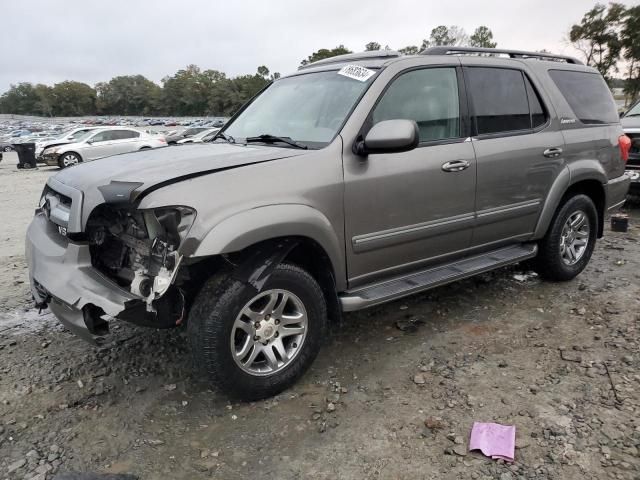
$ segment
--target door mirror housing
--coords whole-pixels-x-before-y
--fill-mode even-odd
[[[397,153],[409,151],[415,149],[419,143],[419,131],[416,122],[412,120],[402,119],[395,119],[391,120],[386,120],[375,124],[369,131],[363,140],[355,144],[355,153],[359,155],[366,155],[376,153]]]

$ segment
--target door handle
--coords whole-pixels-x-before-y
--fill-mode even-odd
[[[563,151],[562,148],[554,147],[546,149],[543,153],[544,157],[551,158],[556,158],[562,155]]]
[[[470,166],[470,162],[463,160],[456,160],[454,161],[450,161],[442,164],[442,170],[446,172],[458,172],[462,171],[466,169]]]

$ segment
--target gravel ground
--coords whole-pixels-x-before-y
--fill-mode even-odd
[[[22,238],[45,180],[55,169],[18,172],[10,155],[0,165],[1,232],[0,277],[0,478],[45,480],[65,471],[132,473],[143,479],[239,479],[243,478],[388,479],[640,479],[640,365],[639,342],[640,244],[640,210],[630,210],[632,225],[628,233],[608,233],[599,243],[589,268],[575,281],[559,284],[543,282],[516,266],[363,312],[346,315],[343,325],[335,326],[314,366],[294,388],[268,401],[240,405],[209,389],[192,374],[183,330],[156,331],[119,324],[110,347],[94,348],[61,328],[50,313],[29,309]],[[517,446],[514,464],[490,460],[465,448],[473,421],[499,422],[517,427]]]

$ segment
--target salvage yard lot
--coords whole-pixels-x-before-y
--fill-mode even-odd
[[[22,172],[15,169],[15,156],[9,153],[0,164],[0,232],[3,249],[0,255],[0,479],[50,478],[54,472],[73,470],[135,473],[143,479],[274,478],[359,479],[363,478],[486,479],[632,479],[640,477],[640,329],[640,218],[640,211],[631,209],[631,227],[628,233],[606,232],[585,272],[572,282],[560,284],[541,282],[515,266],[370,310],[345,316],[343,325],[335,325],[316,363],[297,385],[272,400],[246,404],[231,403],[221,394],[209,391],[192,372],[183,329],[159,332],[119,323],[109,347],[93,348],[60,327],[50,313],[30,310],[23,237],[46,178],[57,171],[54,167]],[[465,448],[472,421],[512,424],[517,428],[516,460],[512,465],[495,462]]]

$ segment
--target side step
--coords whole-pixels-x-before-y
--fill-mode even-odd
[[[535,257],[538,246],[534,243],[509,246],[479,255],[462,259],[452,263],[412,273],[402,277],[348,291],[339,296],[343,311],[353,311],[373,306],[436,287],[450,283],[504,266]]]

